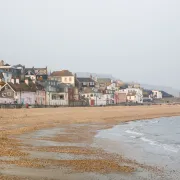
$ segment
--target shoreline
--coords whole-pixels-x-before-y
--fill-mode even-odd
[[[130,160],[118,157],[122,164],[128,164],[128,166],[119,166],[116,161],[117,156],[115,157],[108,153],[94,149],[82,147],[78,148],[65,145],[64,149],[62,148],[48,146],[39,148],[32,146],[35,144],[24,144],[24,142],[34,138],[27,134],[33,134],[39,130],[46,129],[60,128],[65,127],[65,131],[64,134],[56,134],[52,137],[41,138],[40,140],[46,142],[50,141],[55,143],[64,144],[82,143],[91,144],[93,138],[99,129],[100,130],[111,128],[118,124],[130,121],[135,121],[151,119],[163,117],[180,116],[180,106],[174,105],[176,106],[130,107],[119,107],[85,108],[80,108],[46,109],[36,110],[38,109],[10,110],[1,110],[0,133],[0,141],[1,143],[0,148],[1,156],[8,157],[19,157],[25,160],[17,161],[4,161],[0,160],[0,165],[7,164],[14,164],[21,167],[36,167],[38,163],[28,158],[28,152],[23,150],[28,148],[32,151],[43,153],[42,157],[42,166],[46,162],[46,166],[50,162],[57,166],[61,166],[66,164],[66,168],[72,167],[76,172],[82,171],[84,172],[114,172],[118,171],[131,172],[135,167],[143,168],[145,172],[148,168],[151,172],[154,168],[157,172],[161,171],[156,167],[146,166]],[[93,155],[96,159],[96,155],[103,158],[103,161],[97,160],[86,160],[82,161],[76,160],[70,160],[60,161],[49,159],[45,161],[43,159],[48,152],[51,153],[68,153],[71,155]],[[20,140],[16,137],[24,134],[27,135],[28,139]],[[111,168],[107,168],[106,162],[111,164]],[[93,163],[94,169],[90,168]],[[100,163],[103,168],[99,169]],[[8,151],[10,147],[12,151]]]

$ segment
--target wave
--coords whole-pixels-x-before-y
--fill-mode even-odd
[[[163,144],[159,143],[156,141],[151,140],[144,137],[140,138],[141,140],[150,144],[151,145],[159,146],[164,148],[164,150],[176,153],[179,152],[179,148],[176,148],[171,145]]]
[[[153,121],[152,119],[151,124],[154,124],[159,123],[159,120]]]
[[[142,136],[144,134],[134,131],[128,130],[124,131],[129,134],[132,134]]]
[[[165,144],[164,143],[163,147],[165,150],[170,151],[176,153],[180,150],[172,146]]]
[[[151,145],[157,145],[157,142],[146,138],[144,137],[143,137],[139,139],[143,140],[141,141],[147,142]]]

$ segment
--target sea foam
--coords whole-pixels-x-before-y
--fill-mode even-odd
[[[143,134],[135,131],[129,130],[124,131],[129,134],[135,134],[133,135],[143,136]]]

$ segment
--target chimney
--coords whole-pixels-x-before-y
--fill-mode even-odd
[[[16,78],[16,83],[19,84],[20,83],[19,78]]]
[[[2,59],[0,62],[0,66],[4,66],[4,61]]]
[[[15,82],[13,78],[11,79],[11,83],[13,83],[14,85]]]
[[[75,72],[74,76],[76,80],[77,77],[77,74]]]
[[[27,79],[25,79],[25,82],[28,86],[29,84],[29,80]]]

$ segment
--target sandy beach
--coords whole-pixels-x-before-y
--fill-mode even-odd
[[[31,180],[42,179],[63,179],[76,180],[83,179],[135,179],[134,174],[141,172],[146,172],[147,176],[140,179],[151,179],[148,177],[161,176],[163,170],[158,167],[153,167],[146,164],[142,164],[116,154],[109,153],[97,147],[92,146],[94,136],[96,135],[97,131],[109,128],[120,123],[135,120],[142,120],[163,117],[180,116],[180,105],[158,105],[156,106],[119,107],[104,107],[90,108],[86,107],[80,108],[65,108],[43,109],[16,109],[12,110],[0,109],[0,179],[5,180],[16,180],[27,179]]]

